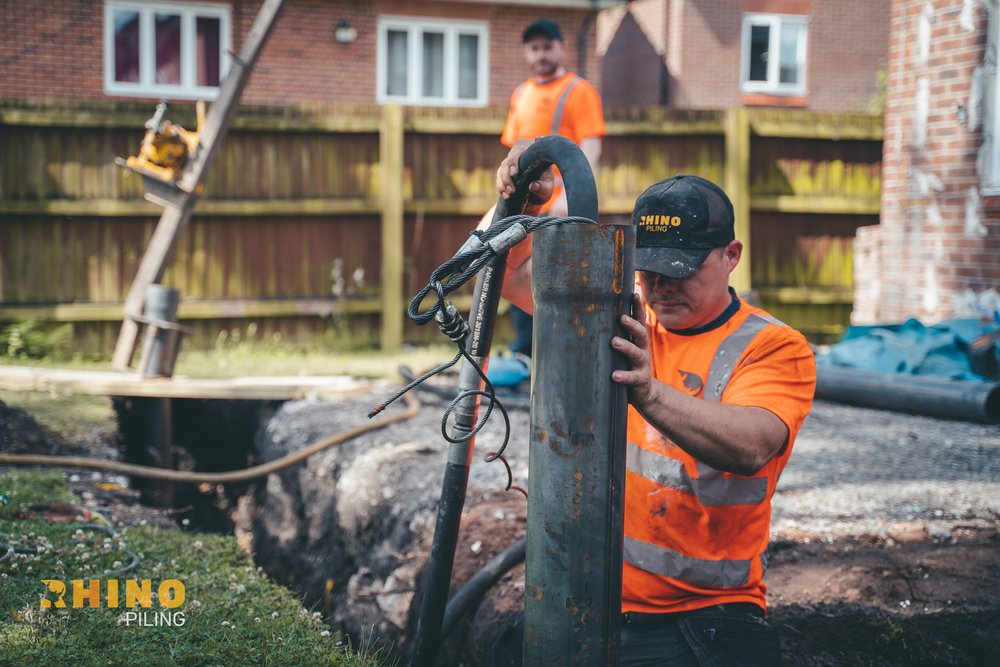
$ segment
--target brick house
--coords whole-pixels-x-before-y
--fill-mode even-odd
[[[817,111],[849,113],[868,112],[871,99],[879,92],[879,72],[885,68],[888,42],[889,0],[638,0],[602,12],[598,26],[598,50],[602,58],[604,99],[607,105],[666,105],[674,108],[703,109],[762,105],[806,108]],[[767,57],[777,50],[779,58]]]
[[[899,320],[914,316],[931,323],[953,315],[997,317],[1000,309],[1000,131],[997,78],[999,14],[997,1],[949,0],[893,0],[892,23],[884,145],[881,225],[859,229],[855,246],[856,294],[853,322],[863,324]]]
[[[243,97],[248,104],[398,101],[405,104],[452,106],[504,105],[512,89],[527,76],[520,45],[521,30],[531,21],[544,14],[561,24],[565,36],[569,66],[599,84],[600,69],[594,46],[597,9],[618,3],[607,0],[506,1],[287,0]],[[256,0],[185,2],[174,0],[68,0],[57,5],[41,0],[6,3],[0,29],[0,97],[35,99],[212,99],[226,67],[227,51],[239,50],[261,3]],[[580,52],[587,54],[582,65],[579,61]]]

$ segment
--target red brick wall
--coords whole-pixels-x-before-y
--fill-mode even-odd
[[[288,0],[242,97],[246,103],[281,104],[340,102],[375,102],[376,22],[378,14],[458,18],[490,22],[490,104],[505,105],[512,89],[528,75],[521,50],[521,33],[526,25],[542,14],[560,23],[566,39],[568,67],[578,70],[577,43],[581,26],[587,23],[587,78],[600,86],[600,62],[596,52],[596,29],[586,10],[544,9],[495,3],[407,2],[400,0]],[[99,0],[67,0],[56,5],[46,0],[23,0],[4,4],[4,15],[0,25],[0,97],[38,99],[103,99],[103,3]],[[232,0],[231,7],[234,51],[240,48],[260,7],[260,0]],[[347,18],[359,33],[353,44],[338,44],[333,37],[336,22]]]
[[[603,40],[626,53],[613,55],[622,61],[631,58],[649,72],[649,50],[658,50],[664,54],[669,75],[668,105],[677,108],[724,108],[745,104],[794,105],[819,111],[840,112],[864,112],[877,89],[878,73],[886,65],[890,0],[838,0],[834,2],[814,2],[810,0],[712,0],[685,2],[678,0],[639,0],[629,10],[645,32],[646,40],[626,40],[616,43],[612,35]],[[809,16],[807,95],[801,98],[741,94],[739,89],[742,52],[742,19],[745,12],[799,14]],[[605,86],[605,100],[609,107],[634,104],[629,94]]]
[[[954,0],[940,0],[931,4],[921,0],[893,0],[883,170],[881,225],[860,232],[855,245],[857,290],[853,320],[857,323],[895,321],[914,316],[931,323],[954,315],[991,314],[1000,304],[1000,197],[982,197],[975,163],[983,140],[979,105],[971,98],[974,71],[984,58],[987,21],[981,4]],[[919,29],[925,7],[934,7],[926,17],[926,39]],[[961,122],[958,105],[971,115],[972,122]]]

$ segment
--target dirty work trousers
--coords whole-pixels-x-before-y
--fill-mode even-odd
[[[716,606],[690,612],[657,615],[628,613],[623,615],[621,629],[621,667],[769,667],[782,665],[777,633],[764,618],[762,610],[754,604],[741,603]],[[499,639],[494,651],[494,667],[512,667],[521,666],[521,645],[523,641],[523,616],[517,619]]]

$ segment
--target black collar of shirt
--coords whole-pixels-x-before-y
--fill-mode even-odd
[[[684,336],[691,336],[701,334],[715,329],[726,323],[740,308],[740,300],[733,288],[729,287],[729,291],[732,297],[731,302],[721,314],[710,322],[702,326],[693,328],[683,329],[666,329],[672,333]]]

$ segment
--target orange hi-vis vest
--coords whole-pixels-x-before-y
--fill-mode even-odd
[[[781,472],[789,459],[796,435],[811,406],[815,385],[815,357],[802,335],[761,310],[737,299],[734,293],[733,312],[729,319],[709,330],[677,332],[665,329],[648,307],[646,311],[654,378],[702,400],[768,409],[788,426],[789,437],[785,448],[753,476],[742,476],[718,470],[698,461],[654,428],[630,405],[628,421],[622,612],[664,613],[691,610],[724,603],[751,602],[766,609],[763,577],[766,566],[764,554],[769,538],[771,499]]]
[[[606,130],[600,96],[590,83],[572,72],[567,72],[562,76],[544,83],[538,83],[532,78],[520,84],[511,94],[509,110],[500,140],[503,145],[511,147],[518,143],[530,143],[539,137],[554,135],[563,136],[578,144],[584,139],[605,136]],[[561,180],[556,169],[556,187],[550,200],[539,209],[541,213],[547,212],[559,197],[561,190]]]

